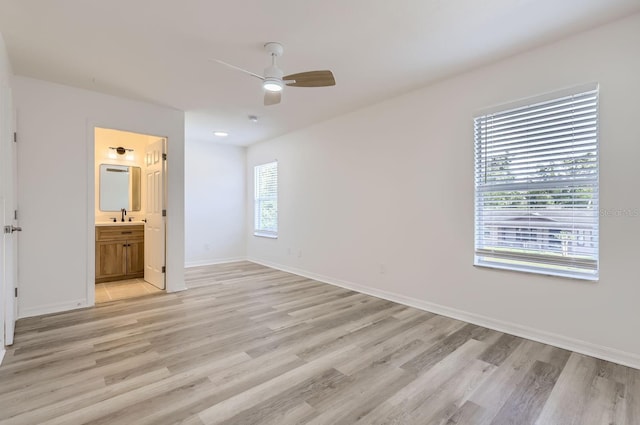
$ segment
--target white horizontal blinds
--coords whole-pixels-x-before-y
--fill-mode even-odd
[[[278,208],[277,204],[278,190],[278,166],[277,161],[265,164],[255,166],[254,171],[255,184],[254,197],[255,202],[254,209],[254,233],[258,235],[269,236],[277,236],[278,228]]]
[[[475,244],[476,264],[590,279],[596,279],[598,271],[598,91],[595,89],[547,101],[477,117],[475,121]]]

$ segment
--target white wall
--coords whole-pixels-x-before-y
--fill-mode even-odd
[[[245,179],[246,148],[235,146],[219,144],[208,141],[187,140],[185,148],[185,161],[188,165],[185,170],[185,205],[187,217],[185,224],[185,265],[189,267],[238,260],[246,258],[245,215],[246,184]]]
[[[22,229],[19,251],[19,316],[23,317],[87,306],[94,304],[94,227],[94,126],[168,137],[167,291],[184,290],[184,112],[28,78],[16,77],[14,83],[14,95],[18,116],[18,132],[20,140],[18,148],[18,200]]]
[[[250,259],[529,337],[640,367],[640,282],[638,275],[640,216],[610,216],[601,218],[600,279],[597,283],[473,267],[473,117],[476,112],[487,107],[590,82],[600,82],[601,209],[611,211],[626,209],[640,211],[640,193],[635,188],[640,180],[640,128],[637,124],[640,93],[640,14],[632,17],[452,78],[411,93],[248,148],[247,179],[252,178],[252,166],[277,158],[279,162],[279,238],[275,240],[248,236],[248,254]],[[246,221],[250,227],[251,207]]]
[[[11,163],[9,150],[6,145],[12,143],[6,139],[11,136],[8,125],[11,122],[12,116],[9,109],[5,109],[0,104],[0,160],[2,164],[2,169],[0,173],[0,208],[3,208],[3,203],[7,195],[7,191],[6,184],[8,184],[7,174],[13,171],[6,166]],[[5,317],[8,297],[11,296],[10,292],[9,283],[4,280],[5,266],[3,263],[4,255],[4,242],[2,242],[0,248],[0,364],[4,355],[5,339]],[[4,103],[4,99],[9,95],[7,91],[11,90],[12,82],[12,71],[3,37],[0,33],[0,102]],[[3,218],[2,226],[7,222]],[[1,215],[5,211],[0,211]]]

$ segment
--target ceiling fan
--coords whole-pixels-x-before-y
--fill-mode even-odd
[[[235,69],[262,80],[265,91],[264,104],[269,105],[277,104],[281,102],[281,93],[285,85],[292,87],[323,87],[336,85],[335,80],[332,72],[328,70],[320,70],[297,73],[284,76],[283,71],[278,67],[276,58],[282,56],[283,52],[283,47],[280,43],[274,42],[265,43],[265,49],[271,56],[271,65],[264,70],[263,76],[217,59],[216,62],[229,67]]]

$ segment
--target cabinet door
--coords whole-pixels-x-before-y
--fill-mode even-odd
[[[131,240],[127,241],[127,274],[130,275],[144,274],[144,242],[141,238],[141,240]]]
[[[126,241],[110,241],[106,242],[96,242],[96,257],[95,261],[96,267],[96,279],[106,279],[125,275],[125,250]]]

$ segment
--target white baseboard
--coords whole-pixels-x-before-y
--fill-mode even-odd
[[[3,360],[6,353],[6,351],[3,347],[3,349],[0,349],[0,365],[1,365]]]
[[[247,259],[252,262],[319,281],[387,300],[481,326],[520,337],[551,345],[560,348],[630,367],[640,370],[640,355],[541,330],[472,313],[387,291],[385,291],[354,283],[263,260],[252,258]]]
[[[76,300],[68,301],[60,303],[55,303],[33,307],[27,308],[21,308],[19,311],[19,318],[23,318],[32,317],[49,314],[84,308],[89,306],[86,299],[78,299]]]
[[[204,266],[214,265],[228,263],[242,261],[246,261],[248,257],[231,257],[229,258],[204,260],[185,261],[185,268],[199,267]]]

